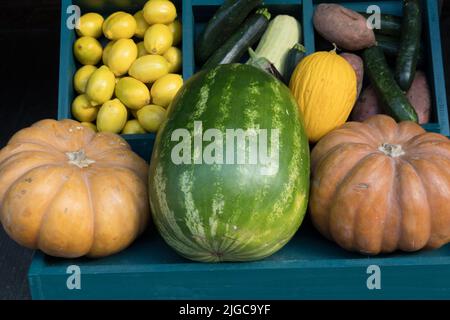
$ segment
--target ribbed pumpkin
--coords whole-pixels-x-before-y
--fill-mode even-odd
[[[396,250],[415,251],[424,248],[437,248],[450,242],[450,140],[443,136],[435,133],[427,133],[418,125],[412,122],[404,122],[397,124],[391,117],[378,115],[367,120],[363,123],[349,122],[326,136],[316,145],[312,152],[312,187],[310,199],[310,209],[313,223],[323,235],[336,242],[345,249],[371,255],[392,252]]]
[[[120,136],[110,133],[97,133],[73,120],[43,120],[16,133],[0,152],[0,219],[6,232],[18,243],[29,248],[40,249],[49,255],[70,258],[84,256],[98,257],[113,254],[127,247],[146,227],[149,216],[149,208],[146,184],[148,168],[146,162],[133,153],[128,145]]]
[[[306,130],[310,142],[316,142],[325,135],[343,124],[348,118],[356,100],[357,92],[357,80],[355,72],[350,64],[333,50],[330,52],[317,52],[303,59],[301,63],[297,66],[290,80],[290,88],[297,101],[304,118]]]

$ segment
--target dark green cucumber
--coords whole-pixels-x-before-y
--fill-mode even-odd
[[[208,23],[205,29],[199,37],[196,47],[196,58],[198,63],[202,64],[237,30],[241,24],[256,7],[262,4],[263,0],[225,0],[223,4],[214,15],[212,19]]]
[[[409,90],[414,79],[416,71],[417,63],[419,59],[420,43],[422,28],[422,23],[420,1],[418,0],[404,0],[403,5],[403,15],[402,32],[399,53],[396,64],[395,74],[395,78],[400,87],[404,91]]]
[[[376,37],[377,43],[383,50],[387,57],[393,58],[392,57],[396,58],[399,54],[400,48],[400,38],[379,34],[377,34]],[[417,65],[423,65],[424,63],[424,53],[423,46],[420,46],[419,53],[419,55]]]
[[[376,35],[376,37],[377,45],[382,48],[385,54],[390,57],[394,56],[397,57],[399,53],[400,47],[400,40],[399,38],[385,35],[378,34],[380,35]]]
[[[374,47],[367,49],[363,52],[363,57],[365,64],[365,71],[368,75],[380,101],[381,101],[386,113],[390,115],[398,121],[411,121],[418,122],[418,117],[416,111],[410,103],[408,99],[395,80],[393,75],[390,70],[388,65],[382,48],[378,46],[374,46]]]
[[[402,18],[397,16],[385,14],[381,14],[380,17],[380,27],[379,29],[375,28],[374,31],[375,33],[380,34],[394,36],[399,36],[401,35],[402,23]],[[362,15],[367,19],[373,16],[372,14],[364,13],[365,12],[360,12],[361,16]]]
[[[249,47],[253,46],[262,36],[268,26],[270,18],[270,14],[267,8],[261,8],[251,15],[246,20],[234,34],[210,57],[203,67],[203,69],[213,68],[221,64],[238,63],[247,51]]]
[[[286,58],[284,74],[284,76],[287,80],[289,82],[292,75],[294,71],[297,66],[306,55],[306,50],[304,46],[300,44],[297,43],[290,49]]]

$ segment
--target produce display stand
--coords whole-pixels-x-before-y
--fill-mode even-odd
[[[371,258],[346,252],[333,243],[322,238],[307,222],[290,242],[278,253],[262,261],[247,263],[230,263],[214,264],[194,263],[179,257],[171,248],[167,246],[155,230],[151,230],[127,250],[114,256],[98,260],[80,259],[75,260],[57,259],[36,253],[28,275],[33,299],[297,299],[412,299],[416,298],[433,299],[444,299],[450,297],[450,245],[435,251],[426,251],[410,254],[396,254]],[[70,275],[66,272],[71,265],[79,266],[81,274],[80,278],[81,290],[68,290],[67,281]],[[380,268],[380,281],[381,289],[370,289],[367,284],[374,265]]]
[[[152,227],[128,249],[116,255],[101,259],[58,259],[36,252],[28,274],[32,299],[300,299],[450,299],[450,245],[434,251],[424,251],[416,253],[399,253],[374,257],[368,257],[347,252],[322,237],[314,230],[309,221],[305,221],[295,237],[278,253],[262,261],[247,263],[204,264],[191,262],[178,256],[162,239]],[[439,26],[438,0],[423,1],[425,43],[427,60],[426,71],[432,89],[433,105],[432,122],[424,126],[427,130],[449,135],[449,126]],[[58,118],[70,118],[70,105],[74,97],[72,78],[77,66],[72,53],[72,46],[77,35],[66,27],[67,9],[72,4],[79,5],[83,12],[94,11],[105,15],[120,10],[135,12],[146,1],[128,1],[129,7],[120,7],[116,1],[62,0],[59,95]],[[284,13],[294,15],[303,25],[303,41],[308,53],[315,52],[315,37],[312,21],[314,6],[321,2],[337,2],[355,10],[366,10],[368,5],[379,5],[383,13],[401,15],[402,1],[323,1],[301,0],[266,0],[265,3],[273,14]],[[183,75],[186,80],[198,70],[194,61],[195,37],[223,0],[184,0],[175,2],[183,25]],[[152,151],[155,134],[124,136],[135,152],[148,160]],[[71,266],[76,266],[80,272],[80,287],[67,286],[74,270]],[[100,7],[92,7],[96,3],[101,3]]]

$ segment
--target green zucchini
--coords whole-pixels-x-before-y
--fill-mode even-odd
[[[202,64],[237,30],[241,24],[254,9],[262,4],[263,0],[225,0],[223,4],[213,16],[200,36],[196,45],[196,58],[198,63]]]
[[[300,22],[294,17],[287,15],[280,15],[271,20],[267,29],[261,39],[255,51],[256,55],[259,57],[263,57],[267,59],[279,70],[281,74],[284,74],[286,57],[289,51],[294,45],[302,40],[302,28]]]
[[[376,35],[377,45],[382,48],[387,57],[392,58],[392,57],[396,58],[399,54],[400,48],[400,38],[379,34]],[[423,46],[420,46],[419,53],[419,55],[417,65],[419,66],[424,64],[424,55]]]
[[[304,46],[300,44],[296,43],[289,51],[286,59],[285,66],[284,75],[287,80],[288,84],[294,71],[297,66],[306,55],[306,50]]]
[[[374,32],[378,34],[388,35],[393,36],[399,36],[401,35],[402,23],[402,18],[397,16],[385,14],[381,14],[380,17],[380,28],[378,29],[374,29]],[[373,16],[373,14],[363,13],[365,12],[360,12],[360,14],[364,16],[367,19]]]
[[[411,121],[418,122],[418,117],[416,111],[410,103],[408,99],[395,80],[393,75],[390,70],[384,55],[382,48],[378,46],[374,46],[374,47],[367,49],[363,52],[363,57],[365,65],[365,69],[377,94],[378,97],[382,103],[386,113],[390,115],[398,121]]]
[[[250,58],[247,62],[246,64],[249,65],[253,66],[262,70],[270,74],[279,80],[286,84],[286,81],[283,76],[273,64],[267,58],[263,57],[258,57],[252,48],[249,48],[248,50]]]
[[[404,91],[409,90],[414,79],[416,71],[417,63],[419,59],[420,43],[422,28],[422,23],[420,1],[418,0],[404,0],[403,5],[403,15],[402,32],[399,52],[396,63],[395,78],[400,87]]]
[[[269,22],[271,16],[267,8],[260,8],[253,15],[249,16],[246,20],[234,34],[215,52],[213,54],[204,65],[203,69],[213,68],[221,64],[238,63],[247,51],[249,47],[251,47],[261,38],[268,26]]]

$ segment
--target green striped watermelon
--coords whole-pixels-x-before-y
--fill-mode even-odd
[[[302,123],[299,119],[297,105],[288,88],[270,75],[252,66],[238,64],[220,65],[212,70],[200,72],[187,81],[174,100],[168,112],[168,118],[158,133],[152,157],[149,180],[150,201],[155,223],[164,240],[181,255],[191,260],[207,262],[232,261],[252,261],[269,256],[284,246],[299,228],[306,210],[309,188],[309,145]]]

